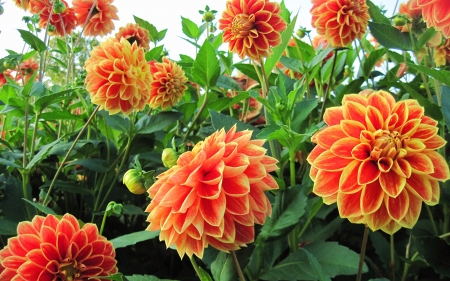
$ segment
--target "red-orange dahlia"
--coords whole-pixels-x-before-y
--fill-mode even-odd
[[[142,47],[147,50],[149,49],[149,45],[150,41],[149,32],[145,29],[139,26],[138,24],[128,23],[125,27],[121,27],[119,28],[119,32],[115,34],[116,39],[120,41],[122,37],[126,39],[132,44],[136,41],[138,45],[138,46]]]
[[[150,107],[154,109],[160,107],[164,110],[169,107],[174,106],[179,102],[187,88],[185,84],[188,80],[180,66],[166,57],[164,57],[162,62],[153,61],[149,62],[151,72],[153,79],[150,95],[148,102]]]
[[[94,0],[73,0],[73,7],[76,14],[79,26],[84,26],[88,19],[84,33],[87,36],[104,36],[110,33],[114,30],[115,26],[112,20],[119,20],[119,17],[117,15],[118,9],[112,4],[114,0],[98,0],[94,9],[88,18],[89,13],[94,3]]]
[[[428,27],[433,26],[437,31],[441,31],[446,38],[450,38],[450,5],[448,0],[415,0],[414,6],[422,10],[422,15],[424,20],[427,24]]]
[[[69,7],[65,0],[59,0],[67,6],[64,12],[57,14],[53,13],[52,9],[54,4],[49,0],[30,0],[30,12],[34,14],[39,14],[40,20],[38,24],[40,28],[46,28],[47,24],[49,23],[55,26],[55,31],[53,32],[49,31],[49,34],[61,36],[63,37],[67,35],[71,34],[72,30],[76,27],[77,19],[73,8]],[[51,13],[51,18],[49,17]]]
[[[248,130],[237,132],[235,126],[227,132],[223,130],[217,131],[203,141],[194,146],[193,150],[183,153],[178,159],[177,164],[167,171],[159,175],[157,181],[147,190],[152,201],[145,211],[150,213],[148,217],[150,224],[147,229],[151,231],[160,230],[160,240],[165,240],[167,247],[174,245],[182,258],[186,254],[190,257],[194,254],[201,258],[205,247],[209,245],[222,251],[236,250],[254,241],[254,224],[264,224],[267,215],[271,215],[271,205],[264,191],[278,188],[277,183],[269,173],[277,169],[277,160],[265,155],[266,150],[262,146],[265,140],[250,140],[252,132]]]
[[[21,8],[26,11],[29,11],[30,9],[30,0],[14,0],[16,6]]]
[[[101,281],[94,276],[107,276],[117,272],[115,253],[112,243],[99,234],[96,224],[87,223],[81,228],[76,218],[70,214],[66,214],[60,219],[52,215],[46,217],[35,216],[32,222],[20,222],[17,229],[18,236],[8,239],[8,245],[0,251],[0,280],[35,281],[74,280],[85,281],[90,280]]]
[[[306,159],[312,166],[310,175],[314,182],[313,192],[322,197],[325,203],[330,204],[336,202],[341,217],[347,218],[353,222],[364,223],[373,230],[381,229],[387,233],[392,234],[402,227],[412,228],[417,221],[421,210],[422,202],[432,206],[438,203],[440,194],[438,181],[446,181],[450,175],[448,166],[444,158],[435,150],[445,145],[446,141],[438,135],[437,121],[424,115],[424,108],[420,106],[416,100],[404,100],[396,102],[392,95],[384,91],[365,90],[359,94],[344,95],[342,106],[328,108],[324,115],[324,120],[328,126],[314,135],[312,139],[317,145]]]
[[[7,83],[6,77],[10,78],[10,79],[14,80],[14,78],[11,74],[11,70],[7,69],[8,70],[4,70],[1,74],[0,72],[0,87],[1,87]]]
[[[311,24],[317,29],[317,33],[325,36],[332,47],[344,47],[350,44],[354,40],[363,36],[367,28],[370,17],[367,4],[366,4],[365,0],[312,0],[313,6],[310,11],[312,15],[312,20]]]
[[[136,42],[132,44],[123,38],[119,42],[114,38],[108,38],[107,41],[101,43],[92,50],[89,57],[84,64],[87,72],[86,83],[86,89],[90,93],[91,101],[113,114],[120,112],[128,114],[135,110],[143,110],[150,96],[150,87],[152,80],[149,64],[145,61],[145,51],[142,47],[138,47]]]
[[[275,47],[281,43],[280,33],[286,28],[286,23],[280,14],[280,5],[275,2],[269,2],[269,0],[227,0],[226,9],[219,20],[219,29],[223,30],[223,42],[229,42],[229,50],[239,55],[242,60],[246,57],[259,62],[263,57],[269,57],[271,53],[271,47]]]
[[[24,83],[27,83],[31,78],[34,74],[34,73],[38,71],[39,67],[39,65],[36,61],[36,60],[32,58],[27,60],[20,63],[18,73],[16,77],[16,81],[22,81],[22,76],[23,78]],[[35,80],[36,81],[40,80],[39,79],[39,75],[36,75]]]

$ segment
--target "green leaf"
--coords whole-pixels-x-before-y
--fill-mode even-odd
[[[113,115],[110,115],[109,112],[103,110],[101,115],[105,118],[107,125],[117,130],[122,132],[127,133],[130,131],[130,121],[129,119],[117,114]]]
[[[17,235],[17,230],[18,222],[15,222],[4,218],[0,218],[0,235],[4,235],[13,236]]]
[[[68,120],[82,120],[84,116],[80,115],[75,115],[69,112],[64,110],[65,111],[51,111],[45,112],[40,115],[40,118],[47,121],[51,121]]]
[[[408,33],[404,33],[399,30],[390,24],[373,22],[369,22],[369,28],[371,33],[379,43],[383,46],[388,49],[394,49],[403,50],[407,51],[412,50],[412,45],[411,40]]]
[[[450,278],[450,245],[443,239],[422,233],[417,233],[417,231],[413,241],[415,242],[414,244],[421,256],[423,256],[428,263],[437,273]]]
[[[35,110],[37,112],[41,112],[45,109],[52,104],[67,100],[72,98],[74,91],[73,89],[69,89],[71,90],[67,90],[52,94],[47,95],[40,97],[36,100],[34,104]]]
[[[367,0],[366,3],[369,7],[369,13],[372,20],[374,22],[382,24],[386,24],[391,25],[391,21],[384,15],[382,13],[379,7],[375,5],[369,0]]]
[[[27,220],[26,209],[25,202],[21,199],[25,197],[24,196],[21,180],[7,173],[2,173],[4,174],[0,174],[0,186],[2,189],[3,196],[0,202],[0,208],[2,211],[2,218],[6,219],[13,222],[18,222]],[[28,194],[31,194],[31,186],[29,185],[27,186]]]
[[[30,170],[35,164],[44,158],[45,158],[52,148],[52,147],[60,142],[60,139],[58,139],[51,143],[42,147],[41,148],[39,152],[35,155],[27,165],[26,168],[26,170]]]
[[[122,273],[115,273],[117,274],[113,274],[108,276],[96,276],[94,277],[102,280],[108,280],[119,281],[123,281],[123,277]]]
[[[253,132],[252,134],[252,138],[255,138],[261,131],[261,130],[249,124],[245,123],[242,122],[228,115],[222,114],[212,110],[209,110],[209,111],[214,129],[219,130],[223,128],[227,131],[232,128],[235,124],[237,127],[237,131],[247,130],[251,130]]]
[[[164,46],[162,45],[160,46],[158,46],[148,51],[145,55],[146,62],[147,61],[158,60],[161,55]]]
[[[188,37],[192,39],[198,39],[200,36],[201,35],[199,27],[192,21],[189,19],[181,16],[182,22],[182,30],[184,34]],[[208,41],[208,42],[210,41],[206,40],[204,41]]]
[[[318,103],[318,99],[314,97],[314,99],[307,100],[303,100],[295,105],[293,113],[293,119],[291,125],[292,130],[297,132],[300,130],[300,126],[304,120],[308,118],[310,113],[317,107]]]
[[[70,51],[70,47],[66,45],[66,42],[60,38],[56,38],[57,46],[58,46],[58,50],[63,54],[68,54],[68,52],[67,48],[69,48],[69,53]]]
[[[80,182],[73,182],[67,181],[57,180],[54,185],[55,189],[57,187],[63,191],[67,191],[67,192],[85,195],[92,195],[93,193],[91,189],[81,187],[79,183]],[[51,182],[49,181],[40,186],[41,190],[43,188],[47,188],[50,186]]]
[[[240,86],[233,78],[228,76],[220,75],[216,83],[216,86],[227,89],[233,89],[231,90],[241,91],[243,90]]]
[[[442,120],[443,116],[442,116],[440,107],[436,104],[431,102],[426,98],[412,88],[409,84],[401,82],[400,85],[406,92],[410,94],[412,98],[416,99],[419,104],[424,107],[426,115],[430,116],[436,120]]]
[[[271,73],[275,66],[282,56],[292,36],[295,25],[296,25],[297,15],[292,19],[292,21],[283,32],[281,35],[282,43],[271,50],[273,50],[272,54],[269,58],[268,57],[264,63],[264,70],[266,74],[267,74]]]
[[[387,50],[386,48],[381,48],[371,52],[368,58],[366,59],[365,60],[363,64],[363,74],[366,79],[369,78],[371,72],[374,68],[377,62],[383,57]]]
[[[231,281],[240,280],[232,257],[230,253],[227,253],[220,251],[215,260],[211,265],[211,271],[215,281]],[[249,263],[250,259],[249,259],[253,252],[255,246],[249,245],[249,247],[243,248],[235,252],[241,269],[244,269],[247,265]]]
[[[133,16],[136,23],[141,27],[147,30],[149,33],[150,40],[154,42],[157,41],[158,37],[158,32],[155,26],[150,23],[147,21],[140,18],[136,16]]]
[[[163,279],[159,279],[158,277],[151,275],[133,275],[131,276],[125,276],[128,281],[177,281],[175,280]]]
[[[436,79],[442,83],[443,83],[450,87],[450,72],[442,69],[436,70],[438,69],[432,69],[424,66],[413,64],[415,63],[406,63],[408,67],[422,72],[435,79]]]
[[[426,29],[426,30],[420,37],[415,46],[416,50],[416,51],[420,51],[425,44],[436,35],[437,31],[432,27],[430,27]]]
[[[441,99],[441,109],[444,119],[446,125],[450,130],[450,88],[446,86],[442,86],[441,89],[441,94],[442,92]]]
[[[267,218],[265,223],[258,237],[258,241],[272,240],[286,235],[293,229],[305,212],[305,210],[307,199],[305,192],[306,187],[302,185],[295,185],[279,192],[275,199],[272,216]]]
[[[200,277],[200,281],[213,281],[212,277],[210,276],[208,272],[206,272],[203,268],[199,267],[198,269],[200,274],[199,279]]]
[[[55,215],[57,214],[50,208],[46,206],[44,206],[40,204],[29,200],[24,198],[22,198],[22,199],[36,208],[42,212],[46,214],[50,214]]]
[[[196,57],[192,71],[192,75],[195,82],[202,86],[210,86],[215,85],[220,73],[220,66],[219,61],[216,56],[216,52],[209,41],[205,40],[198,53]]]
[[[10,160],[5,159],[1,158],[0,159],[0,163],[8,167],[16,168],[18,169],[22,169],[22,166],[21,166]]]
[[[316,258],[308,251],[304,248],[299,249],[303,251],[304,251],[307,256],[314,271],[320,281],[326,281],[331,280],[329,276],[325,276],[321,267],[321,266]]]
[[[178,120],[181,116],[181,114],[176,112],[161,112],[156,115],[146,115],[140,118],[135,125],[136,132],[139,134],[149,134],[158,131],[163,130],[167,128]]]
[[[91,158],[87,158],[85,159],[77,159],[73,161],[66,165],[68,168],[68,166],[72,166],[79,165],[90,170],[101,173],[105,173],[109,171],[109,167],[107,165],[106,160],[102,159]]]
[[[155,231],[150,231],[145,230],[137,232],[136,232],[129,234],[123,235],[110,240],[113,244],[113,246],[115,249],[119,248],[123,248],[131,245],[135,245],[136,243],[152,239],[158,236],[159,235],[159,231],[153,232]]]
[[[390,244],[388,240],[379,232],[370,232],[369,235],[371,241],[373,245],[378,256],[387,272],[390,272],[391,260],[391,255]],[[395,252],[395,259],[394,261],[396,270],[398,270],[400,265],[400,261],[397,254]]]
[[[44,42],[39,38],[30,32],[25,30],[19,29],[18,28],[19,33],[20,33],[23,40],[28,44],[35,50],[39,52],[42,52],[46,50],[47,48]]]

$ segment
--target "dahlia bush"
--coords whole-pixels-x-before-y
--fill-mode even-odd
[[[321,0],[301,1],[302,17],[288,5],[288,0],[234,0],[212,1],[195,15],[176,15],[169,9],[161,11],[167,23],[180,22],[182,39],[149,17],[132,16],[133,22],[123,22],[122,0],[13,0],[13,6],[0,2],[0,19],[6,13],[21,13],[26,27],[17,31],[25,47],[0,53],[0,281],[177,280],[227,281],[292,280],[445,280],[450,278],[450,179],[448,144],[450,125],[450,6],[447,0],[402,0],[393,8],[382,6],[380,0]],[[178,55],[171,48],[172,36],[192,48]],[[174,1],[167,0],[164,5],[170,8]]]

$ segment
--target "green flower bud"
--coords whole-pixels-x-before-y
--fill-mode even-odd
[[[3,61],[3,66],[7,69],[11,69],[11,70],[15,69],[16,65],[14,61],[11,59],[7,59]]]
[[[407,24],[407,19],[403,16],[396,16],[394,19],[394,25],[397,26],[403,26]]]
[[[142,174],[142,172],[135,169],[130,169],[125,173],[123,178],[123,182],[127,187],[131,193],[136,194],[142,194],[146,192],[146,189],[144,185],[144,180]]]
[[[61,2],[60,0],[56,0],[54,3],[53,8],[53,13],[55,14],[59,14],[63,13],[66,9],[67,8],[65,3]]]
[[[215,18],[215,16],[213,12],[209,11],[208,11],[204,13],[203,16],[203,20],[207,22],[210,22],[214,20]]]
[[[49,24],[47,28],[48,32],[55,32],[56,31],[56,27],[54,25],[50,24]]]
[[[167,148],[163,150],[162,155],[162,161],[165,167],[170,168],[175,165],[176,165],[178,157],[178,155],[176,151],[172,148]]]

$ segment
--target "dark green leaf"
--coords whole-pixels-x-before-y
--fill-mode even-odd
[[[202,86],[210,86],[215,85],[220,73],[220,66],[219,61],[216,56],[216,52],[209,41],[205,40],[198,53],[196,57],[192,71],[192,76],[195,82]]]
[[[194,22],[187,18],[185,18],[181,16],[182,22],[182,30],[185,35],[192,39],[198,39],[201,34],[199,28]],[[207,41],[209,40],[204,40]]]
[[[148,51],[145,55],[146,62],[147,61],[158,60],[161,55],[164,46],[162,45],[160,46],[158,46]]]
[[[17,230],[18,222],[16,222],[9,220],[5,218],[0,218],[0,235],[4,235],[13,236],[17,235]]]
[[[35,101],[34,105],[36,112],[41,112],[45,109],[52,104],[56,103],[73,98],[72,95],[74,92],[73,88],[69,90],[67,90],[52,94],[47,95],[40,97]]]
[[[329,276],[325,276],[323,272],[322,268],[317,259],[308,251],[304,248],[299,249],[303,251],[304,251],[308,258],[313,269],[315,273],[318,278],[318,280],[323,281],[331,280]]]
[[[249,124],[245,123],[242,122],[228,115],[226,115],[216,112],[212,110],[209,110],[213,126],[216,130],[219,130],[223,128],[227,131],[232,127],[235,125],[237,126],[237,131],[247,130],[251,130],[253,132],[252,134],[252,138],[255,138],[261,131],[261,130]]]
[[[160,232],[155,232],[144,230],[142,231],[136,232],[129,234],[123,235],[110,240],[113,244],[114,249],[120,248],[124,248],[130,245],[135,245],[136,243],[152,239],[158,236]]]
[[[102,280],[108,280],[119,281],[123,281],[123,277],[122,273],[115,273],[117,274],[113,274],[108,276],[98,276],[94,277]]]
[[[411,40],[408,33],[404,33],[399,30],[390,24],[381,23],[373,22],[369,22],[369,28],[371,33],[379,43],[383,46],[388,49],[394,49],[403,50],[407,51],[412,50],[412,45]]]
[[[128,133],[130,130],[130,121],[129,119],[117,114],[113,115],[110,115],[109,112],[105,111],[101,111],[101,115],[105,118],[107,125],[115,129],[124,133]]]
[[[128,281],[177,281],[175,280],[163,279],[159,279],[158,277],[151,275],[134,275],[132,276],[125,276]]]
[[[444,119],[446,125],[450,130],[450,88],[446,86],[442,86],[441,89],[441,93],[442,93],[441,97],[441,101],[442,105],[441,109]]]
[[[372,3],[372,1],[368,0],[366,2],[369,7],[369,13],[372,20],[373,21],[377,23],[391,25],[391,21],[384,15],[381,12],[380,8]]]
[[[44,206],[40,204],[29,200],[24,198],[22,198],[22,199],[36,208],[42,212],[46,214],[49,214],[56,215],[56,214],[53,210],[46,206]]]
[[[42,52],[46,50],[47,48],[44,42],[39,38],[30,32],[25,30],[19,29],[18,28],[19,33],[20,33],[23,40],[28,44],[35,50],[39,52]]]
[[[233,89],[231,90],[241,91],[243,90],[237,82],[232,78],[228,76],[220,75],[216,83],[217,86],[220,87],[227,89]]]
[[[145,29],[149,32],[149,36],[151,41],[157,41],[157,40],[158,34],[156,27],[147,21],[140,18],[136,16],[133,16],[136,23],[141,27]]]
[[[146,115],[140,118],[135,125],[136,132],[139,134],[149,134],[158,131],[163,130],[167,128],[178,120],[181,116],[181,114],[176,112],[161,112],[156,115]]]
[[[26,210],[25,205],[26,203],[21,199],[25,197],[24,196],[22,185],[22,181],[15,177],[9,174],[5,173],[6,174],[0,174],[0,186],[5,187],[2,190],[4,196],[0,202],[0,209],[2,210],[2,214],[3,218],[13,222],[18,222],[27,220]],[[28,194],[31,194],[31,186],[27,185]]]
[[[369,78],[371,72],[374,68],[378,61],[383,57],[387,50],[386,48],[381,48],[371,52],[368,58],[366,59],[365,60],[363,64],[363,74],[366,79]]]
[[[379,232],[373,232],[371,231],[369,235],[371,241],[379,258],[383,264],[383,267],[387,270],[385,271],[390,272],[391,256],[390,244],[388,240]],[[400,262],[397,254],[395,252],[395,266],[396,270],[398,270],[400,265]]]
[[[44,158],[45,158],[52,148],[52,147],[60,142],[59,138],[58,140],[55,141],[49,144],[42,147],[41,148],[39,152],[35,155],[27,165],[26,168],[26,170],[30,170],[35,164]]]
[[[317,107],[318,103],[318,99],[316,97],[315,99],[305,100],[303,100],[295,105],[293,115],[293,119],[291,125],[292,130],[297,131],[297,133],[300,129],[300,126],[304,120],[308,118],[310,113]]]
[[[441,70],[433,69],[424,66],[418,65],[411,63],[407,63],[408,67],[422,72],[427,75],[445,84],[450,87],[450,72],[445,70],[439,69]]]
[[[89,158],[85,159],[77,159],[73,161],[66,165],[67,166],[72,166],[79,165],[90,170],[101,173],[105,173],[109,171],[109,167],[107,167],[107,165],[106,160],[102,159]]]
[[[40,118],[47,121],[51,121],[68,120],[81,120],[84,118],[80,115],[75,115],[67,111],[47,111],[49,112],[45,112],[40,115]]]
[[[215,261],[211,264],[211,271],[215,281],[231,281],[240,280],[232,257],[230,253],[220,252],[217,257]],[[244,269],[248,263],[251,255],[255,247],[251,246],[249,247],[243,248],[235,252],[241,269]]]
[[[416,51],[420,51],[421,48],[431,39],[435,36],[437,32],[433,27],[430,27],[426,29],[426,30],[420,37],[416,44],[415,49],[416,47]]]
[[[425,259],[429,264],[437,273],[450,278],[450,246],[445,240],[438,237],[434,237],[429,235],[415,235],[414,239],[415,243],[414,244],[419,252]]]

